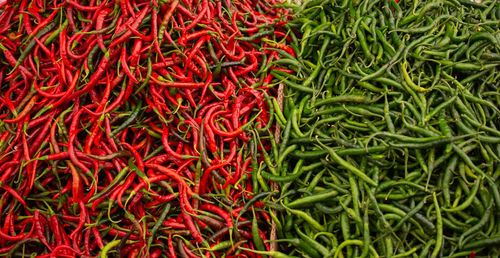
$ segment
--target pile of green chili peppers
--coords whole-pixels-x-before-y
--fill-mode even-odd
[[[261,167],[257,174],[262,185],[273,182],[279,186],[280,193],[271,205],[276,212],[273,216],[276,225],[278,248],[281,252],[296,256],[323,257],[444,257],[484,256],[498,257],[500,253],[500,104],[500,2],[491,0],[478,3],[466,0],[430,1],[407,0],[397,3],[393,0],[340,1],[319,0],[288,7],[295,9],[293,18],[287,25],[296,56],[284,53],[285,58],[272,62],[283,69],[271,72],[285,87],[284,108],[276,112],[277,121],[282,129],[280,143],[270,155],[272,162]]]

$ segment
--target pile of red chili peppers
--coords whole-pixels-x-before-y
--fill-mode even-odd
[[[0,211],[0,253],[15,256],[35,254],[41,257],[110,256],[147,257],[218,257],[223,255],[235,257],[258,256],[252,250],[269,250],[270,223],[272,214],[263,202],[273,194],[256,189],[259,164],[267,158],[261,153],[272,148],[275,127],[273,121],[278,86],[272,83],[272,62],[284,54],[295,54],[286,45],[288,40],[283,28],[288,11],[275,7],[277,1],[160,0],[156,1],[129,0],[115,1],[90,0],[28,1],[0,1]]]

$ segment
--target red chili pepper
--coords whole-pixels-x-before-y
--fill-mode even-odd
[[[28,220],[32,223],[32,225],[30,231],[26,234],[21,234],[14,236],[12,236],[8,235],[1,230],[0,231],[0,238],[9,241],[17,241],[22,240],[31,236],[35,228],[35,226],[33,222],[33,219]]]
[[[28,103],[17,117],[12,119],[4,119],[3,121],[6,123],[16,123],[20,121],[28,115],[33,107],[34,107],[38,98],[38,95],[34,95],[30,100]]]
[[[46,236],[45,238],[44,230],[42,226],[42,219],[40,216],[40,211],[38,210],[36,210],[33,218],[35,224],[34,225],[36,229],[36,234],[39,240],[51,251],[52,251],[52,247],[51,246],[48,242]]]
[[[63,254],[59,253],[66,250],[71,252],[75,255],[83,255],[84,253],[80,251],[77,251],[77,249],[75,249],[68,245],[60,245],[58,246],[52,250],[52,254],[57,254],[57,256],[62,256]],[[72,257],[71,255],[70,257]]]
[[[100,9],[102,7],[100,6],[84,6],[71,0],[67,0],[67,2],[75,8],[79,10],[88,12],[91,11],[96,11]]]
[[[230,214],[218,207],[210,204],[205,204],[201,206],[200,205],[200,209],[208,211],[213,212],[221,216],[226,222],[228,228],[232,229],[233,227],[233,222]]]
[[[202,30],[200,31],[194,32],[183,36],[179,38],[178,43],[182,46],[186,46],[186,42],[187,42],[194,39],[200,38],[204,36],[208,35],[209,31],[207,30]]]
[[[6,185],[2,185],[0,188],[1,188],[8,192],[18,201],[26,208],[27,208],[27,205],[23,198],[13,189],[10,186]]]
[[[186,203],[181,201],[180,203],[181,209],[181,213],[185,223],[187,227],[191,233],[193,237],[197,243],[200,243],[204,241],[201,235],[195,225],[192,218],[189,214],[187,214],[185,209]],[[184,190],[182,186],[180,188],[181,194],[182,196]]]
[[[90,170],[77,158],[75,149],[74,142],[78,133],[79,129],[77,129],[79,119],[82,114],[84,110],[82,109],[74,115],[71,124],[69,131],[68,150],[70,160],[78,167],[84,171],[86,173],[90,172]],[[79,174],[78,173],[72,166],[69,167],[72,167],[72,173],[74,170],[73,178],[74,176],[73,180],[75,180],[79,181],[79,176],[75,176]]]
[[[94,87],[97,85],[98,81],[101,77],[104,74],[111,64],[110,63],[110,56],[111,56],[110,52],[106,52],[105,55],[101,61],[98,68],[95,73],[91,76],[90,80],[87,85],[83,88],[73,93],[69,98],[73,99],[78,97],[83,94],[88,92]]]
[[[63,2],[59,4],[57,9],[56,9],[47,17],[42,20],[40,20],[40,22],[33,30],[30,34],[30,38],[34,37],[40,30],[49,24],[53,20],[60,10],[58,8],[65,5],[65,2]]]
[[[223,114],[228,113],[227,111],[223,110],[224,111],[220,111],[216,112],[210,116],[209,121],[208,119],[211,128],[215,133],[219,135],[228,138],[226,137],[232,138],[237,136],[243,132],[240,127],[235,130],[230,132],[225,132],[220,130],[215,126],[215,122],[214,121],[216,116],[220,114]]]
[[[170,87],[179,88],[200,88],[204,86],[204,83],[186,82],[171,82],[161,81],[154,77],[150,77],[152,81],[156,84],[160,86]]]
[[[149,10],[149,6],[146,6],[142,11],[138,13],[136,18],[130,25],[131,28],[137,29],[144,19]],[[120,44],[126,41],[133,33],[130,31],[125,31],[125,33],[117,39],[111,42],[111,43],[108,48],[111,49],[119,44]]]
[[[175,171],[160,165],[156,164],[147,163],[146,162],[145,167],[153,169],[158,171],[174,179],[181,185],[185,186],[187,193],[189,196],[193,196],[193,192],[192,191],[187,185],[187,184],[183,178],[178,175]]]
[[[106,17],[109,13],[109,10],[107,9],[102,9],[97,12],[96,25],[96,30],[100,31],[103,27],[104,21]],[[101,34],[97,34],[96,36],[98,45],[102,49],[100,50],[106,51],[106,48],[104,44],[103,35]]]
[[[120,60],[121,65],[124,71],[128,76],[134,83],[139,83],[139,82],[132,73],[127,64],[126,53],[126,49],[124,46],[121,51]]]
[[[200,38],[191,50],[185,63],[184,73],[185,72],[186,72],[191,63],[191,61],[203,45],[206,42],[204,41],[210,40],[210,36],[204,36]]]

